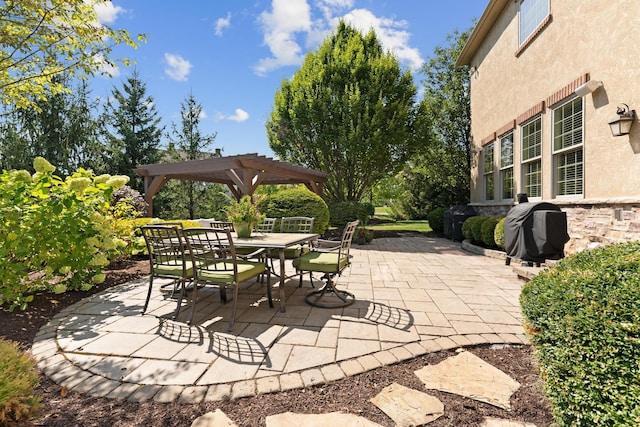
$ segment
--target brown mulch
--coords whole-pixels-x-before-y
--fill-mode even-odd
[[[538,426],[549,426],[553,421],[549,404],[544,396],[536,365],[530,346],[494,347],[483,346],[467,349],[511,376],[522,385],[511,399],[512,408],[510,412],[479,402],[448,393],[425,389],[413,372],[426,365],[437,363],[456,353],[448,351],[430,354],[391,366],[387,366],[325,385],[229,401],[192,404],[147,402],[137,403],[105,398],[94,398],[75,392],[65,390],[43,375],[36,392],[42,399],[43,407],[40,418],[33,421],[35,426],[188,426],[199,416],[219,408],[239,426],[264,426],[266,416],[289,411],[304,413],[348,412],[364,417],[383,426],[395,426],[390,418],[369,401],[385,387],[395,382],[434,395],[444,403],[446,413],[428,426],[478,426],[485,416],[503,418],[532,423]],[[72,292],[59,295],[38,295],[25,312],[10,313],[0,309],[0,337],[16,341],[29,348],[38,330],[62,309],[94,293],[147,274],[149,270],[148,260],[128,260],[111,266],[104,283],[87,292]]]

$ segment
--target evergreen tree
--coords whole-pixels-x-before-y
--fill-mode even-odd
[[[222,213],[222,207],[228,202],[222,194],[224,190],[220,184],[190,181],[172,180],[163,187],[156,197],[156,211],[161,216],[169,218],[185,218],[213,217]],[[197,160],[214,157],[209,150],[216,137],[216,133],[204,136],[200,130],[200,122],[203,112],[202,107],[191,93],[181,104],[181,127],[172,124],[172,130],[169,136],[170,144],[165,156],[172,161]]]
[[[135,175],[134,169],[143,164],[157,163],[160,158],[158,149],[164,127],[160,125],[161,120],[155,107],[151,96],[146,95],[146,87],[136,70],[123,85],[122,90],[116,88],[112,90],[113,101],[109,101],[105,109],[104,121],[106,125],[108,153],[107,165],[109,173],[126,175],[131,178],[129,186],[141,192],[145,191],[142,177]]]

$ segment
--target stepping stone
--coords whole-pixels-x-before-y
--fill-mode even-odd
[[[503,409],[510,410],[510,396],[520,387],[519,383],[500,370],[496,368],[469,352],[463,351],[458,355],[451,357],[436,365],[428,365],[414,372],[428,389],[435,389],[460,395],[493,405]]]
[[[216,409],[215,411],[207,413],[195,419],[191,425],[191,427],[238,427],[235,423],[229,419],[225,413],[219,409]]]
[[[485,417],[480,427],[537,427],[535,424],[517,421],[514,421],[496,418],[490,417]]]
[[[298,414],[289,412],[279,414],[266,417],[266,427],[288,427],[293,426],[316,427],[336,426],[347,427],[383,427],[378,424],[371,421],[365,418],[352,414],[337,412],[322,414]]]
[[[384,388],[380,393],[370,400],[374,404],[384,412],[395,422],[398,427],[410,427],[427,424],[440,417],[444,412],[444,406],[442,402],[435,397],[419,391],[394,383]]]

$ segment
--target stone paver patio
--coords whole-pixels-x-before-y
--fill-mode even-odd
[[[522,284],[504,261],[464,252],[457,243],[434,237],[376,238],[369,246],[352,246],[353,264],[338,281],[338,286],[356,294],[356,303],[344,309],[326,309],[311,307],[303,301],[310,287],[307,275],[303,288],[298,288],[296,278],[287,283],[286,313],[267,305],[264,285],[256,282],[241,284],[235,326],[231,333],[227,332],[231,304],[221,305],[216,288],[201,289],[193,327],[183,323],[189,311],[184,309],[176,321],[171,319],[177,301],[158,292],[153,293],[148,313],[141,315],[149,279],[138,280],[93,296],[61,311],[36,337],[32,351],[42,371],[62,386],[93,396],[128,399],[134,401],[179,401],[192,403],[242,397],[292,389],[329,382],[431,352],[479,344],[528,344],[522,327],[518,298]]]

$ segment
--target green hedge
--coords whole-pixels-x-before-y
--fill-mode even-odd
[[[481,225],[481,239],[483,244],[489,248],[497,248],[494,236],[496,226],[500,219],[499,217],[491,216],[485,218]]]
[[[261,212],[268,217],[279,219],[283,217],[297,216],[314,217],[314,222],[313,232],[320,234],[325,232],[329,223],[329,210],[327,205],[321,197],[305,188],[299,187],[297,188],[287,188],[270,195],[265,201],[262,206]],[[276,224],[276,230],[279,230],[279,220]]]
[[[528,331],[540,362],[545,391],[553,406],[554,417],[559,425],[640,426],[640,242],[630,242],[579,253],[568,257],[538,275],[523,287],[520,300]]]
[[[494,240],[498,248],[504,251],[505,249],[504,226],[504,222],[505,224],[506,217],[502,217],[496,225],[494,232]]]
[[[427,218],[430,226],[433,231],[438,232],[444,232],[444,212],[448,209],[443,207],[435,209],[427,214]]]
[[[333,227],[342,228],[348,223],[357,219],[360,220],[360,224],[365,225],[367,224],[369,216],[370,208],[368,203],[362,203],[351,201],[332,203],[328,206],[330,214],[330,220],[329,224]]]

